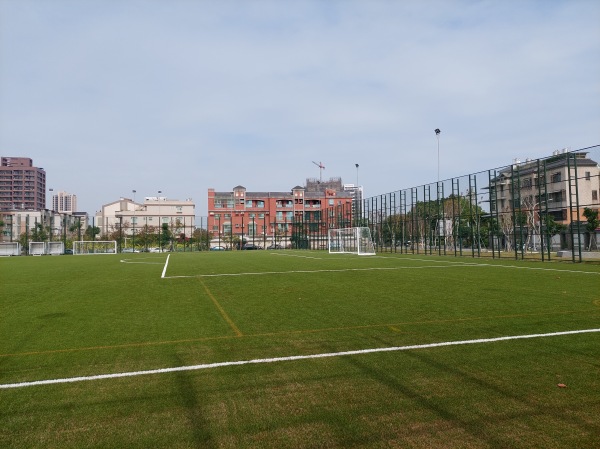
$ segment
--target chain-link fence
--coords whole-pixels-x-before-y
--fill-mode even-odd
[[[463,255],[482,257],[549,260],[554,257],[567,257],[574,261],[597,256],[600,225],[598,221],[600,182],[600,145],[574,151],[562,150],[554,152],[550,157],[525,161],[515,160],[511,165],[384,194],[365,199],[358,213],[351,214],[356,225],[367,224],[371,229],[379,252],[394,252],[418,254]]]

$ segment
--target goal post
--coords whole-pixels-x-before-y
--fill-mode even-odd
[[[38,256],[45,255],[46,253],[46,242],[29,242],[29,255]]]
[[[21,254],[21,247],[20,243],[16,242],[4,242],[0,243],[0,256],[20,256]]]
[[[360,255],[375,255],[374,245],[371,237],[371,233],[369,227],[354,227],[350,228],[330,229],[328,235],[328,247],[329,253],[348,253]]]
[[[64,252],[64,242],[48,242],[47,247],[47,254],[52,255],[62,255]]]
[[[113,240],[114,241],[73,241],[73,255],[98,254],[117,254],[117,241]]]

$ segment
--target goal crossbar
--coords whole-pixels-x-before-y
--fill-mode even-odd
[[[354,227],[348,228],[330,229],[328,233],[328,247],[329,253],[348,253],[360,255],[375,255],[374,245],[371,237],[371,233],[369,227]]]
[[[117,242],[113,240],[114,241],[73,241],[73,254],[76,255],[99,254],[117,254]]]

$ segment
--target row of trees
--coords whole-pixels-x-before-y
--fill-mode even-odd
[[[553,215],[539,211],[537,205],[527,199],[523,201],[520,209],[512,210],[508,207],[496,214],[491,214],[483,210],[480,205],[476,204],[467,196],[451,197],[439,201],[418,202],[408,213],[385,214],[380,211],[370,218],[370,223],[377,223],[373,227],[374,239],[381,246],[392,247],[402,245],[406,246],[451,248],[455,247],[489,248],[493,245],[495,249],[514,250],[515,246],[522,248],[540,249],[542,238],[546,246],[554,236],[567,232],[567,226],[557,223]],[[598,212],[586,207],[583,214],[587,221],[585,228],[588,238],[588,249],[597,249],[596,230],[599,226]]]

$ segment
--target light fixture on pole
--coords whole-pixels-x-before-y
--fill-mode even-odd
[[[435,129],[435,133],[437,138],[437,179],[438,183],[440,179],[440,160],[439,141],[439,136],[441,132],[440,129]]]

